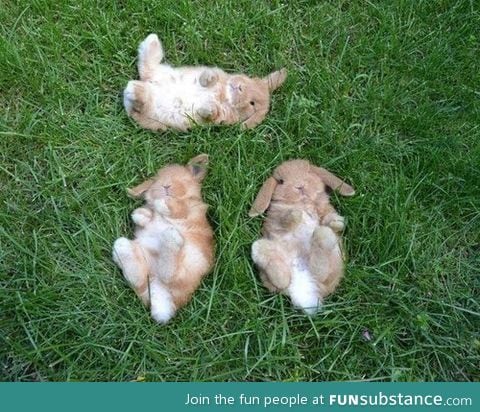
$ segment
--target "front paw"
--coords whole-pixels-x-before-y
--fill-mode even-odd
[[[218,115],[218,109],[216,104],[212,103],[211,103],[197,109],[197,115],[202,119],[206,121],[211,121],[215,119]]]
[[[339,233],[343,231],[345,227],[345,221],[344,217],[341,216],[336,213],[330,213],[322,220],[322,224],[328,226],[332,229],[337,233]]]
[[[199,78],[199,82],[202,87],[210,87],[214,85],[218,80],[218,76],[213,70],[209,69],[205,69],[201,74]]]
[[[302,222],[303,214],[300,210],[290,210],[290,211],[286,213],[283,217],[281,221],[282,222],[282,226],[288,229],[291,229],[296,227],[297,226]]]
[[[132,214],[131,217],[133,221],[136,225],[144,227],[148,224],[152,218],[152,210],[148,209],[142,207],[142,208],[135,209]]]
[[[165,199],[156,199],[154,202],[154,208],[156,212],[163,216],[170,216],[171,214],[171,212]]]

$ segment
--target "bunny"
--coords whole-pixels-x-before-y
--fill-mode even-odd
[[[251,128],[262,122],[269,110],[270,94],[284,82],[286,77],[286,69],[274,72],[264,78],[251,78],[242,74],[228,74],[216,67],[197,66],[193,67],[173,67],[162,62],[164,55],[162,46],[156,34],[150,34],[140,45],[138,51],[138,68],[140,80],[130,81],[124,91],[124,106],[128,115],[146,129],[163,131],[169,128],[186,131],[193,125],[210,123],[221,124],[241,123],[245,128]]]
[[[333,292],[343,275],[343,261],[340,234],[344,228],[344,218],[337,213],[331,204],[326,190],[326,186],[339,191],[343,196],[351,196],[355,193],[353,188],[325,169],[313,165],[305,160],[291,160],[283,163],[274,170],[273,175],[266,180],[259,192],[249,213],[249,217],[254,217],[269,209],[262,229],[263,237],[253,243],[251,252],[253,261],[259,269],[264,286],[272,292],[278,292],[289,296],[294,306],[301,308],[306,314],[314,314],[320,309],[324,297]]]
[[[167,323],[174,315],[176,310],[187,303],[205,275],[212,269],[214,258],[214,246],[213,233],[206,216],[207,206],[201,199],[201,182],[205,176],[209,156],[202,154],[190,160],[186,166],[170,165],[159,170],[156,176],[127,191],[134,197],[143,197],[146,202],[145,206],[135,209],[131,216],[136,226],[134,240],[121,237],[115,241],[113,247],[113,260],[121,269],[125,278],[144,304],[150,307],[152,317],[159,323]]]

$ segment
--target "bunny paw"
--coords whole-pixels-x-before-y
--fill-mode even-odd
[[[328,226],[332,229],[337,233],[341,232],[344,230],[345,226],[345,221],[344,217],[341,216],[336,213],[329,213],[323,220],[323,224]]]
[[[312,240],[313,244],[318,246],[324,249],[332,249],[337,243],[337,238],[334,232],[330,227],[326,226],[320,226],[315,229],[312,236]]]
[[[134,259],[134,253],[130,239],[123,237],[117,239],[114,243],[112,256],[113,260],[118,266],[122,268],[124,264],[129,262],[130,260]]]
[[[218,76],[215,72],[210,69],[205,69],[201,74],[199,78],[199,82],[202,87],[210,87],[215,84],[218,79]]]
[[[139,208],[134,210],[131,216],[132,219],[135,224],[139,226],[144,226],[151,220],[152,216],[152,211],[148,209],[144,208]]]
[[[149,34],[145,39],[140,45],[138,50],[139,56],[139,60],[142,61],[148,59],[150,59],[156,63],[160,63],[163,58],[163,51],[162,46],[158,37],[156,34]]]
[[[217,115],[217,108],[215,104],[214,103],[210,103],[197,109],[197,113],[199,117],[205,120],[214,120]]]
[[[291,210],[286,214],[282,220],[283,225],[287,228],[291,229],[298,225],[302,222],[303,216],[303,215],[302,211],[298,210]]]
[[[165,199],[156,199],[154,202],[154,207],[157,213],[158,213],[163,216],[168,216],[171,214],[168,206]]]
[[[141,113],[147,101],[147,92],[145,87],[145,83],[138,81],[129,81],[124,91],[123,96],[123,101],[126,111],[130,114],[133,112]]]

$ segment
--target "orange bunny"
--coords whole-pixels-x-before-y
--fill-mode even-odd
[[[329,201],[326,186],[339,191],[344,196],[354,196],[354,189],[325,169],[315,166],[304,160],[290,160],[277,167],[261,188],[249,213],[252,218],[268,210],[262,231],[263,237],[252,244],[252,259],[260,270],[261,279],[266,287],[273,292],[279,292],[289,296],[293,304],[309,314],[313,314],[320,308],[323,298],[334,291],[343,274],[343,258],[341,248],[340,232],[344,229],[344,220],[335,210]]]
[[[186,131],[193,125],[206,123],[225,124],[241,123],[245,128],[251,128],[262,122],[269,110],[271,93],[283,83],[286,77],[286,69],[274,72],[264,78],[251,78],[242,74],[228,74],[216,67],[192,66],[174,67],[162,62],[164,55],[162,46],[156,34],[151,34],[139,45],[138,58],[138,67],[140,80],[130,81],[124,91],[124,106],[128,114],[144,128],[152,130],[165,130],[169,128]]]
[[[116,240],[113,247],[113,260],[122,270],[125,278],[145,305],[150,307],[152,317],[159,323],[167,323],[174,315],[176,310],[187,303],[205,275],[212,269],[214,258],[214,246],[213,233],[206,216],[207,206],[201,199],[201,182],[205,176],[208,159],[208,155],[200,155],[190,160],[187,166],[175,165],[167,166],[159,170],[156,176],[129,190],[130,194],[135,197],[144,196],[146,205],[135,210],[132,214],[132,219],[136,225],[134,241],[123,237]]]

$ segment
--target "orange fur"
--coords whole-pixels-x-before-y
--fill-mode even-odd
[[[324,297],[333,292],[343,275],[343,261],[340,234],[344,227],[344,218],[339,216],[329,201],[326,186],[336,189],[343,195],[350,196],[354,194],[353,188],[326,170],[315,166],[304,160],[292,160],[283,163],[274,170],[273,176],[268,178],[260,190],[249,213],[252,218],[268,210],[262,229],[263,238],[256,241],[252,246],[252,258],[260,270],[260,275],[265,287],[274,292],[280,292],[290,296],[294,304],[308,313],[314,313],[319,307]]]
[[[175,314],[176,310],[187,303],[205,275],[211,270],[214,260],[214,244],[213,233],[206,216],[207,206],[202,200],[200,184],[205,175],[208,162],[208,155],[201,155],[192,159],[187,166],[171,165],[160,169],[156,176],[129,190],[131,196],[142,197],[146,200],[146,205],[132,212],[132,218],[136,225],[134,240],[124,238],[117,239],[113,248],[113,259],[122,270],[124,276],[144,304],[150,307],[153,319],[161,323],[166,323]]]

